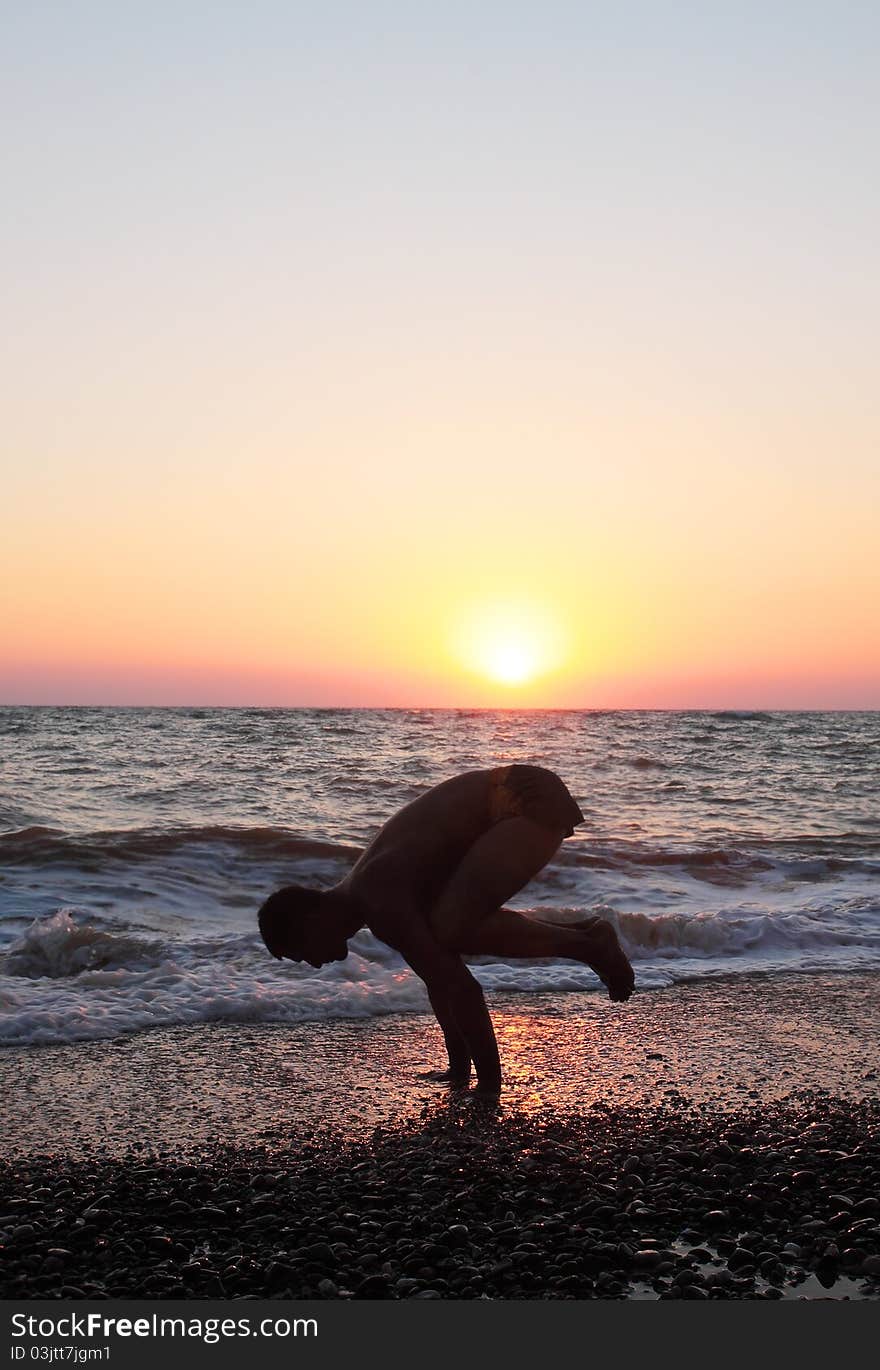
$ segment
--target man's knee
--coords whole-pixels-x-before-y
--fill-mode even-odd
[[[464,878],[460,877],[451,882],[449,889],[442,894],[431,911],[429,919],[435,938],[448,950],[463,951],[469,933],[499,907],[497,892],[491,888],[490,882],[481,880],[478,873],[472,871]]]
[[[441,909],[435,909],[430,916],[429,921],[435,940],[446,950],[457,952],[462,951],[462,943],[466,924],[462,918]]]

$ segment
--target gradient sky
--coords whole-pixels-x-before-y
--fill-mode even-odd
[[[406,3],[31,3],[8,8],[2,21],[4,397],[0,614],[0,702],[812,707],[880,707],[880,455],[878,451],[878,7],[871,3]],[[533,656],[534,677],[513,685],[491,677],[505,650]]]

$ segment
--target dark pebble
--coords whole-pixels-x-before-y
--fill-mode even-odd
[[[356,1297],[360,1299],[388,1299],[392,1297],[391,1287],[387,1278],[381,1275],[371,1275],[360,1282],[355,1291]]]

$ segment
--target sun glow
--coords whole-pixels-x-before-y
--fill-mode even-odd
[[[487,644],[485,655],[487,673],[494,679],[505,684],[516,685],[526,682],[536,674],[536,666],[533,653],[528,643],[514,640],[501,640],[494,644]]]
[[[551,612],[540,604],[493,602],[472,606],[461,618],[455,636],[456,655],[468,671],[498,684],[510,687],[524,686],[558,668],[565,656],[564,635]]]

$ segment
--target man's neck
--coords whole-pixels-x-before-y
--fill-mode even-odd
[[[322,893],[322,904],[340,925],[346,937],[350,937],[365,926],[365,916],[355,900],[348,892],[343,882]]]

